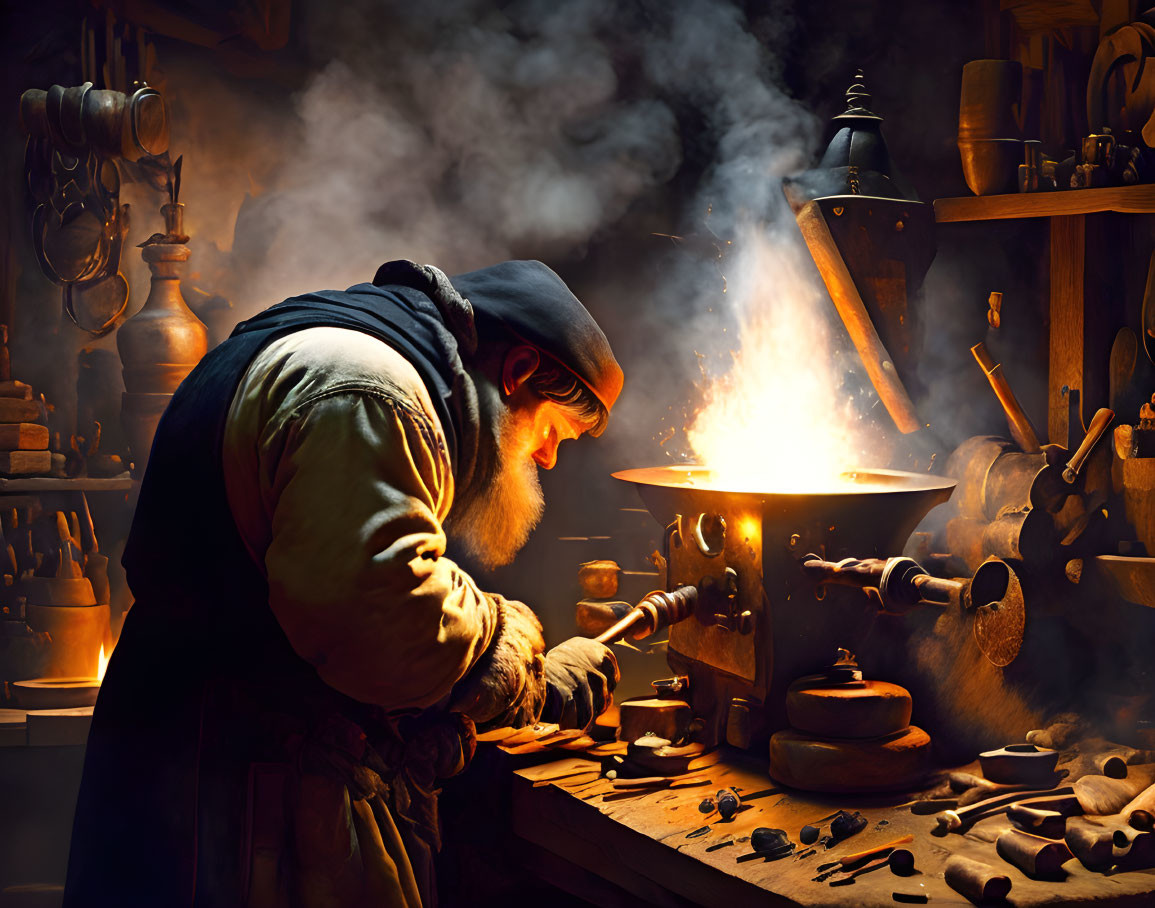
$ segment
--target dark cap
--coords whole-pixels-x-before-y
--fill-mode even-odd
[[[576,375],[609,411],[623,387],[624,375],[603,332],[590,314],[557,274],[539,261],[507,261],[450,278],[453,287],[471,303],[475,313],[498,321],[512,333],[547,354]]]

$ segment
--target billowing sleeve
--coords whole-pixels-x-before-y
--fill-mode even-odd
[[[361,389],[322,394],[298,407],[284,424],[271,427],[261,443],[271,534],[265,560],[271,607],[296,652],[315,666],[324,682],[354,698],[390,709],[421,708],[443,702],[481,723],[536,720],[544,697],[543,643],[537,619],[526,606],[481,592],[470,576],[444,555],[446,538],[439,519],[452,488],[447,457],[427,415],[385,394]]]

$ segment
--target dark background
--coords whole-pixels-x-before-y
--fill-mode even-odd
[[[38,272],[28,239],[18,101],[24,89],[81,82],[78,50],[82,23],[102,34],[107,23],[145,25],[172,118],[172,155],[185,154],[183,198],[193,254],[184,294],[221,293],[233,306],[220,329],[292,293],[368,280],[377,264],[396,257],[427,261],[453,273],[505,258],[540,258],[560,273],[603,325],[627,374],[626,388],[606,436],[565,445],[557,468],[542,476],[548,504],[545,520],[513,567],[480,577],[483,586],[529,602],[541,615],[551,644],[573,633],[579,562],[610,557],[641,571],[660,534],[630,488],[609,477],[616,469],[676,462],[688,455],[681,429],[700,401],[703,378],[725,368],[738,319],[722,292],[724,276],[752,222],[783,238],[793,228],[778,188],[782,177],[815,163],[857,68],[862,67],[893,158],[924,200],[967,194],[955,144],[961,67],[969,59],[1008,55],[1007,20],[996,3],[935,0],[700,2],[421,3],[222,0],[215,2],[7,2],[0,21],[2,145],[0,149],[0,321],[10,324],[14,375],[48,394],[58,431],[77,431],[78,398],[105,426],[105,451],[121,452],[119,363],[113,336],[95,341],[61,318],[59,292]],[[1046,424],[1046,224],[1040,220],[951,226],[938,230],[938,254],[925,283],[921,410],[948,449],[969,435],[1004,432],[1002,417],[968,351],[984,338],[1038,427]],[[123,267],[132,287],[130,316],[147,296],[148,280],[134,245],[161,228],[156,194],[136,184],[124,190],[134,215]],[[627,696],[668,671],[660,655],[624,656]],[[985,317],[987,293],[1004,292],[1004,329],[989,335]],[[891,428],[879,422],[880,457],[902,460],[882,445]],[[844,355],[814,369],[855,369]],[[59,854],[45,856],[47,869],[61,867]],[[1,843],[19,831],[0,827]]]

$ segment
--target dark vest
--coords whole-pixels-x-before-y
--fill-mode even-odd
[[[453,341],[427,297],[409,290],[358,285],[346,293],[326,292],[287,301],[238,326],[232,337],[208,354],[177,390],[158,427],[123,560],[135,600],[110,663],[95,711],[74,825],[65,906],[167,906],[240,904],[246,891],[248,825],[253,812],[249,768],[264,761],[283,760],[284,724],[337,710],[359,722],[373,722],[373,709],[332,691],[293,651],[268,606],[268,585],[240,539],[228,506],[221,457],[226,418],[236,388],[252,360],[271,340],[310,326],[338,326],[363,331],[398,349],[421,373],[453,444]]]

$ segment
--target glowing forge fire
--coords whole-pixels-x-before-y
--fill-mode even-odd
[[[102,643],[98,657],[98,663],[96,677],[98,683],[103,681],[107,667],[109,661],[103,644]]]
[[[734,352],[730,372],[708,380],[703,405],[687,428],[687,439],[699,462],[711,470],[710,487],[732,491],[821,492],[854,483],[843,472],[872,465],[865,445],[866,435],[852,398],[840,389],[831,333],[824,311],[829,306],[824,290],[802,257],[808,255],[800,239],[773,237],[753,231],[741,243],[745,252],[733,271],[727,271],[729,289],[738,310],[741,349]]]

